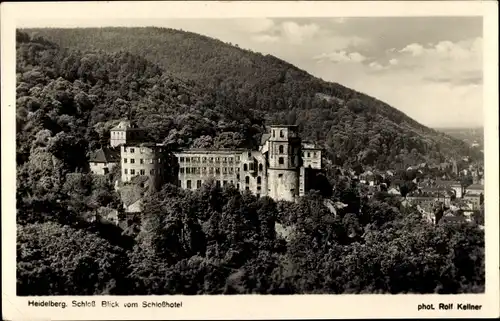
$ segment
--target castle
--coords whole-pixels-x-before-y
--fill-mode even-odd
[[[196,149],[170,150],[163,144],[146,142],[143,130],[132,126],[129,121],[123,121],[111,130],[110,144],[112,148],[120,148],[121,176],[122,182],[130,182],[136,175],[149,177],[150,185],[157,189],[167,182],[173,183],[182,188],[194,190],[201,187],[207,180],[214,180],[217,185],[222,187],[231,184],[241,191],[249,191],[258,197],[267,196],[277,200],[295,201],[314,186],[314,177],[322,169],[322,150],[311,143],[303,143],[298,134],[298,126],[292,125],[278,125],[270,126],[270,131],[262,136],[261,142],[258,150],[240,149]]]

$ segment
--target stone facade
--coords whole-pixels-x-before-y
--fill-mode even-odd
[[[149,177],[149,185],[158,188],[165,182],[164,178],[170,170],[171,166],[166,147],[160,144],[148,143],[129,143],[121,146],[121,178],[122,182],[130,182],[133,177],[138,176],[145,176]]]
[[[231,184],[241,191],[248,190],[259,197],[268,196],[276,200],[294,201],[299,196],[303,196],[312,186],[315,174],[321,169],[321,150],[310,143],[304,146],[304,151],[296,126],[271,126],[271,132],[263,137],[259,150],[225,150],[193,149],[174,152],[179,165],[178,178],[178,185],[183,188],[195,190],[211,179],[218,185],[223,186]],[[308,159],[307,168],[303,164],[304,154]]]
[[[259,197],[268,196],[276,200],[296,201],[298,197],[306,194],[314,185],[315,175],[321,171],[322,165],[321,161],[322,151],[311,143],[302,143],[298,133],[298,126],[271,126],[269,133],[263,135],[259,150],[237,149],[190,149],[171,151],[161,144],[143,142],[143,130],[131,127],[130,122],[122,122],[111,130],[110,146],[119,146],[120,150],[121,172],[121,181],[125,183],[135,181],[134,177],[140,176],[148,177],[149,185],[157,189],[164,183],[169,182],[176,184],[181,188],[194,190],[201,187],[205,183],[212,180],[221,187],[231,184],[241,191],[249,191]]]

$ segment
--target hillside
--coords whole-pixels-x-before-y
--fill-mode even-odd
[[[285,122],[298,124],[304,138],[320,142],[325,148],[329,157],[339,164],[359,163],[379,167],[399,168],[421,162],[438,163],[448,158],[474,153],[466,144],[420,124],[396,109],[378,100],[335,83],[326,82],[314,77],[290,64],[269,55],[264,55],[241,49],[214,39],[192,33],[177,30],[151,27],[145,28],[38,29],[25,29],[27,33],[44,37],[64,48],[78,49],[82,51],[101,50],[110,53],[126,52],[140,56],[156,64],[172,78],[178,78],[191,84],[195,83],[205,95],[211,97],[213,105],[238,110],[250,111],[267,122]]]
[[[157,65],[139,56],[124,52],[89,51],[61,48],[42,38],[31,38],[25,33],[17,32],[17,92],[16,115],[17,175],[16,189],[17,255],[16,285],[18,296],[49,295],[297,294],[350,293],[484,293],[484,232],[476,226],[469,224],[428,224],[413,208],[399,207],[399,201],[381,192],[370,199],[346,177],[338,177],[332,199],[346,205],[334,215],[324,206],[324,197],[313,191],[295,203],[272,200],[236,190],[232,185],[222,187],[208,183],[198,190],[183,189],[167,184],[159,192],[149,194],[144,198],[143,211],[135,220],[127,220],[122,228],[99,219],[106,213],[122,211],[123,205],[113,183],[121,170],[119,164],[107,175],[94,175],[86,171],[89,151],[109,141],[109,130],[120,118],[130,115],[142,126],[148,127],[152,139],[179,146],[241,147],[254,145],[263,130],[262,110],[249,111],[246,105],[231,99],[231,94],[215,89],[211,92],[197,84],[168,75]],[[350,127],[375,126],[373,121],[359,123],[361,116],[340,105],[334,110]],[[406,133],[407,141],[423,142],[419,138],[388,119],[387,134]],[[276,225],[293,232],[285,240],[276,232]],[[355,148],[362,150],[362,143],[349,138]],[[326,114],[334,107],[326,104],[320,110]],[[272,111],[273,118],[280,112]]]

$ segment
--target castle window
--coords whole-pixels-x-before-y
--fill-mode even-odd
[[[197,188],[201,188],[202,182],[201,180],[197,180]]]
[[[245,183],[248,184],[249,184],[250,180],[249,176],[246,176],[245,179]]]
[[[247,171],[248,169],[248,168],[247,164],[244,164],[243,167],[243,171]]]
[[[281,178],[283,177],[283,174],[279,174],[278,177]]]
[[[216,174],[220,174],[220,168],[216,168],[215,171]]]
[[[283,130],[280,130],[280,137],[283,138],[284,136]]]
[[[202,160],[203,163],[206,163],[207,159],[206,157],[203,157]]]
[[[216,163],[219,163],[220,162],[220,158],[218,157],[216,157],[215,160]]]
[[[237,189],[239,190],[240,187],[239,182],[236,186]]]
[[[191,168],[187,167],[186,170],[186,174],[190,174],[191,172]]]
[[[254,169],[254,163],[250,163],[249,166],[250,171],[253,171]]]
[[[257,184],[261,184],[261,178],[259,175],[257,178]]]
[[[186,185],[187,189],[191,189],[191,180],[187,180],[186,183]]]
[[[234,171],[234,170],[231,166],[229,169],[229,173],[231,173],[231,175]]]
[[[184,162],[184,157],[180,157],[180,162]]]
[[[317,153],[315,151],[313,154],[313,157],[317,157]]]
[[[135,163],[135,159],[133,158],[131,158],[130,161],[131,164],[134,164]]]
[[[134,148],[130,148],[130,153],[134,153],[135,151],[135,149]]]
[[[238,166],[236,169],[236,172],[240,173],[238,172],[240,172],[240,168]]]
[[[209,169],[209,174],[213,174],[214,173],[214,169],[215,168],[211,167]]]
[[[125,168],[124,170],[124,174],[128,174],[128,169]]]
[[[223,163],[226,163],[227,162],[227,158],[225,157],[223,157],[222,160]]]
[[[140,164],[144,164],[144,160],[142,159],[140,159]]]
[[[207,168],[206,167],[202,167],[202,172],[204,175],[207,171]]]
[[[123,161],[125,163],[127,163],[127,158],[124,158]],[[94,165],[95,165],[95,164],[94,163]]]
[[[184,168],[180,168],[180,173],[183,174],[184,172]]]
[[[143,169],[140,170],[140,175],[145,175],[145,170]]]
[[[275,130],[273,130],[272,135],[274,139],[275,136]]]
[[[135,170],[133,169],[131,169],[130,172],[131,175],[135,175]]]
[[[240,156],[236,156],[236,162],[239,162],[240,160]]]
[[[279,157],[279,163],[280,165],[284,164],[284,158],[283,157]]]
[[[258,186],[257,189],[259,192],[261,190],[261,186]]]
[[[185,161],[188,163],[190,163],[190,158],[188,157],[186,157]]]
[[[263,171],[263,165],[261,164],[259,164],[259,171]]]
[[[227,174],[227,168],[225,167],[223,167],[223,173],[226,174]]]
[[[231,157],[229,157],[228,160],[229,163],[233,163],[233,158]]]
[[[154,169],[151,169],[150,172],[151,175],[154,175]]]
[[[214,159],[213,157],[210,157],[209,160],[210,163],[213,163]]]
[[[284,153],[284,149],[283,145],[279,145],[279,153],[282,154]]]
[[[225,180],[223,180],[223,186],[226,186],[227,185],[227,181]]]
[[[309,151],[307,154],[307,157],[310,157],[311,156]]]
[[[249,190],[251,189],[247,186],[246,185],[245,190],[249,191],[247,190]]]
[[[248,157],[250,158],[252,156],[250,151],[249,153],[248,151]]]
[[[240,178],[240,175],[238,173],[236,176],[237,180],[241,179]]]

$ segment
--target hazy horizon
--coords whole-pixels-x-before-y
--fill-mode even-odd
[[[323,80],[335,82],[383,101],[424,125],[436,129],[483,128],[482,92],[483,88],[482,65],[482,17],[398,17],[382,18],[372,17],[367,18],[299,18],[185,19],[136,19],[128,21],[111,19],[106,21],[92,20],[37,22],[19,22],[18,29],[55,28],[129,27],[160,27],[188,31],[214,38],[241,48],[275,56],[292,64]]]

